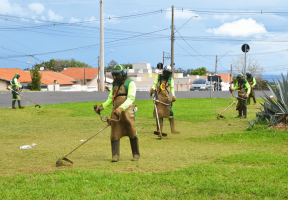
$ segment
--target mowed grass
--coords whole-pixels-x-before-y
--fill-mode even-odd
[[[74,161],[74,166],[55,167],[56,160],[69,152],[86,139],[106,125],[92,109],[95,104],[99,105],[103,102],[94,102],[48,105],[43,105],[41,109],[30,106],[22,110],[1,109],[0,132],[0,199],[109,199],[113,198],[128,199],[185,199],[189,198],[214,199],[257,199],[288,198],[288,163],[288,135],[286,131],[267,130],[267,126],[258,125],[251,131],[246,131],[248,124],[259,110],[260,104],[248,106],[248,119],[238,119],[233,117],[237,115],[234,104],[224,113],[225,119],[217,120],[216,116],[226,108],[233,99],[178,99],[173,106],[175,112],[176,128],[181,134],[170,134],[169,120],[164,122],[164,132],[168,134],[168,138],[160,140],[152,134],[156,127],[156,120],[152,117],[153,109],[153,104],[150,100],[136,101],[138,108],[136,121],[141,157],[138,162],[131,162],[132,156],[128,137],[122,138],[120,144],[120,162],[111,164],[110,127],[105,130],[68,157]],[[20,150],[19,146],[37,143],[32,149]],[[103,111],[103,116],[110,116],[111,108]]]

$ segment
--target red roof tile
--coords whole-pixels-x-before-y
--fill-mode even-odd
[[[73,85],[72,81],[76,81],[76,80],[58,73],[51,71],[40,71],[41,75],[42,75],[41,80],[41,84],[46,85],[50,84],[54,84],[54,80],[57,80],[57,84],[58,83],[61,85]],[[14,77],[15,73],[17,73],[21,76],[20,77],[18,81],[21,83],[28,83],[32,81],[31,78],[30,73],[28,72],[22,71],[21,69],[13,68],[0,68],[0,79],[3,79],[9,81]]]
[[[54,80],[57,80],[57,83],[61,85],[73,85],[75,84],[71,82],[73,81],[77,81],[69,77],[62,75],[62,74],[51,71],[40,71],[41,76],[42,75],[41,79],[41,83],[45,85],[52,84],[54,84]]]
[[[66,68],[68,69],[63,70],[65,71],[59,72],[63,75],[70,77],[74,79],[84,79],[84,68]],[[85,79],[92,79],[96,76],[98,72],[98,68],[85,68]]]
[[[31,80],[30,73],[25,72],[20,69],[14,68],[0,68],[0,79],[8,80],[8,81],[12,80],[15,74],[18,73],[20,76],[21,77],[17,80],[21,83],[26,83],[31,82]]]

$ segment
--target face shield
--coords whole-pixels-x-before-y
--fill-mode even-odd
[[[17,76],[17,79],[21,78],[20,77],[19,73]]]
[[[117,83],[121,83],[122,79],[122,73],[121,72],[123,71],[113,71],[112,74],[113,80]]]
[[[238,76],[237,77],[237,81],[240,82],[242,81],[242,77]]]
[[[172,72],[170,71],[165,70],[163,73],[163,77],[166,79],[168,79],[172,76]]]
[[[249,73],[247,74],[246,74],[248,78],[251,78],[251,74]]]

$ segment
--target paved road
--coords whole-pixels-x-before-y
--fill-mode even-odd
[[[77,102],[101,101],[105,101],[110,93],[108,92],[22,92],[23,95],[37,103],[41,105],[48,104],[70,103]],[[177,98],[210,98],[210,91],[201,91],[181,92],[176,92]],[[0,92],[0,107],[11,107],[12,96],[11,92]],[[146,100],[150,98],[149,93],[147,92],[136,92],[136,100]],[[230,98],[230,94],[227,90],[219,93],[220,98]],[[21,97],[23,106],[28,105],[32,105],[34,104],[27,100],[23,97]],[[256,97],[264,96],[262,91],[256,91]],[[212,97],[218,97],[218,92],[212,92]],[[272,92],[268,91],[265,91],[266,94],[270,96]],[[236,94],[236,92],[233,93]]]

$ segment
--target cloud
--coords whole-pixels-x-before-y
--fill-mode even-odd
[[[266,34],[267,32],[263,24],[259,23],[258,23],[254,20],[250,18],[248,19],[243,19],[229,23],[225,23],[221,26],[219,28],[215,28],[206,30],[206,32],[216,34],[214,35],[219,35],[238,36],[248,36],[258,34]]]
[[[188,10],[184,10],[186,9],[182,10],[184,11],[180,10],[174,9],[174,19],[190,19],[192,17],[196,16],[197,14]],[[168,19],[171,19],[172,17],[171,7],[166,13],[165,17]]]
[[[23,14],[23,10],[22,9],[19,5],[14,3],[12,4],[10,4],[8,0],[0,0],[0,14],[17,14],[19,15]]]
[[[59,21],[63,20],[63,17],[54,13],[51,9],[48,11],[48,14],[49,20],[54,21]]]
[[[40,14],[44,12],[45,8],[43,4],[37,3],[33,3],[28,6],[30,10],[34,11],[35,12],[37,13],[35,14]]]
[[[70,20],[71,23],[80,22],[80,19],[77,19],[72,17]]]

